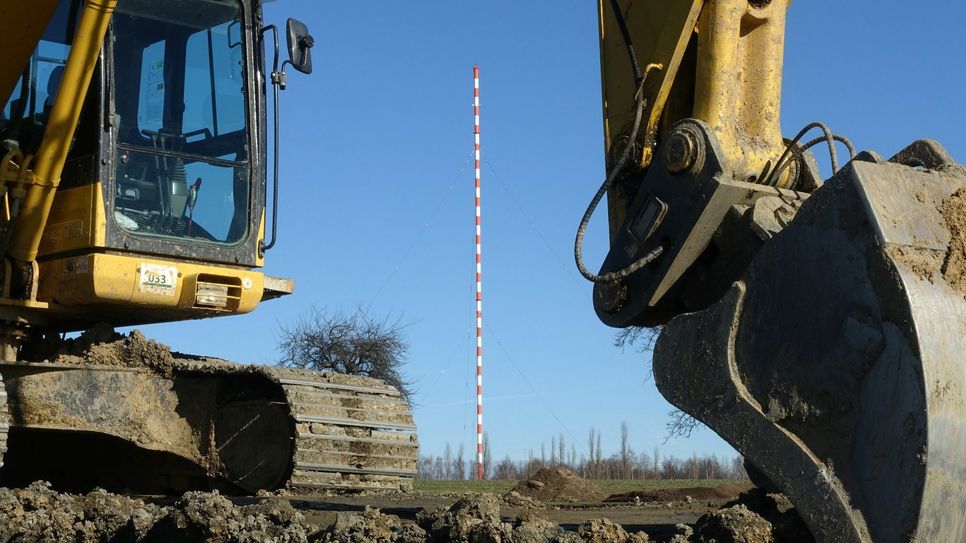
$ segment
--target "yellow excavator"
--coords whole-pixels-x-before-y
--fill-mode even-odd
[[[64,489],[102,488],[151,493],[215,488],[240,493],[296,487],[317,492],[398,490],[412,487],[418,446],[410,409],[398,390],[375,379],[277,368],[244,366],[198,357],[176,355],[136,334],[108,345],[90,341],[78,357],[56,346],[65,332],[242,314],[293,290],[292,282],[259,272],[276,239],[276,213],[266,214],[267,201],[278,202],[278,161],[268,165],[267,95],[274,95],[274,149],[278,149],[278,90],[285,87],[285,65],[310,74],[312,38],[303,24],[290,19],[285,29],[289,59],[279,67],[279,28],[263,25],[260,0],[37,0],[0,4],[0,97],[4,100],[0,118],[0,390],[0,483],[19,484],[42,478]]]
[[[670,402],[708,426],[743,454],[751,478],[760,486],[787,494],[819,542],[966,541],[966,366],[961,359],[966,335],[966,173],[936,141],[918,140],[888,160],[872,151],[856,153],[849,140],[816,121],[789,139],[780,130],[781,75],[788,0],[598,0],[608,174],[578,228],[574,254],[581,273],[594,283],[593,304],[599,318],[611,327],[663,326],[652,355],[656,386]],[[611,248],[596,274],[583,264],[582,245],[588,221],[606,193]],[[818,146],[829,151],[832,176],[823,179],[812,149]]]

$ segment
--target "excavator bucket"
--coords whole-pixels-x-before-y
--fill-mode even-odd
[[[669,323],[656,344],[653,361],[656,384],[669,401],[712,428],[744,456],[754,477],[773,484],[790,498],[819,542],[966,541],[966,220],[966,168],[956,165],[937,143],[920,141],[887,162],[868,152],[851,162],[807,200],[791,223],[763,247],[747,271],[724,298],[704,311],[679,316]]]

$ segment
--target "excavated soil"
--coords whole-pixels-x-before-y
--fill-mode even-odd
[[[176,359],[168,346],[146,338],[142,332],[135,330],[126,336],[117,333],[110,327],[102,325],[95,327],[72,339],[50,341],[40,346],[37,353],[32,353],[32,358],[45,359],[58,364],[84,364],[117,367],[149,368],[166,377],[170,377],[176,366]]]
[[[160,506],[98,490],[79,496],[54,492],[44,483],[37,482],[21,490],[0,489],[0,542],[26,542],[37,541],[60,542],[132,541],[161,542],[215,541],[228,542],[307,542],[319,530],[305,523],[303,515],[284,500],[269,501],[253,505],[238,506],[217,493],[187,493],[171,506]]]
[[[559,467],[544,468],[540,470],[529,479],[518,483],[512,490],[523,496],[550,502],[589,502],[602,501],[607,494],[592,482],[584,479],[570,469]]]
[[[392,515],[366,505],[356,509],[348,504],[296,501],[297,510],[288,499],[267,495],[238,504],[217,493],[190,492],[177,499],[159,503],[111,494],[100,490],[83,495],[58,494],[45,483],[35,483],[23,490],[0,489],[0,542],[175,542],[200,541],[224,542],[469,543],[641,543],[651,541],[669,541],[673,543],[812,543],[812,538],[782,497],[755,491],[743,494],[740,498],[704,515],[692,526],[677,524],[672,535],[651,536],[639,526],[618,523],[606,518],[594,518],[567,525],[544,519],[544,512],[527,509],[513,517],[512,511],[501,498],[490,494],[466,494],[448,506],[430,507],[410,514],[401,495]],[[332,520],[317,523],[307,514],[318,508],[336,507]]]
[[[949,285],[966,296],[966,189],[959,189],[943,201],[939,208],[950,235],[950,240],[941,270],[944,278]]]
[[[732,499],[738,497],[742,493],[752,489],[752,485],[728,484],[712,487],[665,488],[611,495],[603,501],[608,502],[633,502],[638,503],[665,502],[715,499]]]

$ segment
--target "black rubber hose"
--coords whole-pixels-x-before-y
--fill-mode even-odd
[[[626,164],[636,141],[641,122],[646,101],[643,95],[643,87],[646,77],[646,73],[638,87],[635,120],[627,143],[617,163],[611,170],[593,198],[585,212],[578,228],[575,241],[574,256],[578,269],[582,276],[593,283],[611,283],[619,281],[629,276],[644,267],[658,257],[663,251],[663,247],[658,247],[623,269],[599,275],[589,272],[584,263],[582,253],[582,246],[588,224],[599,203]]]
[[[850,159],[856,157],[856,150],[853,144],[847,137],[832,133],[827,126],[819,122],[814,122],[805,127],[789,144],[777,163],[775,169],[768,176],[765,184],[772,185],[776,184],[781,173],[795,160],[806,152],[810,148],[823,142],[828,142],[829,152],[833,175],[839,170],[839,166],[834,142],[838,141],[845,145],[850,155]],[[791,150],[806,133],[817,127],[823,129],[823,135],[811,140],[790,153]]]
[[[837,154],[834,143],[834,136],[828,127],[823,123],[815,121],[809,124],[800,131],[788,144],[776,163],[775,167],[769,175],[763,184],[773,186],[778,183],[778,176],[790,165],[793,155],[793,149],[809,131],[815,128],[819,128],[823,130],[824,136],[818,141],[827,141],[829,145],[829,150],[833,173],[838,170],[838,165]]]
[[[630,36],[626,21],[619,5],[618,0],[611,0],[611,6],[617,20],[618,24],[627,52],[634,75],[635,86],[640,86],[643,76],[636,55],[632,40]]]

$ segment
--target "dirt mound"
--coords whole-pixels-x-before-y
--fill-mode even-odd
[[[96,326],[76,338],[63,340],[55,337],[48,339],[36,346],[34,351],[25,353],[27,358],[39,361],[44,360],[60,364],[88,364],[119,367],[148,367],[165,376],[170,376],[176,363],[176,357],[168,346],[146,338],[142,332],[136,329],[126,336],[117,333],[109,326]]]
[[[523,507],[529,509],[542,509],[546,506],[539,501],[530,497],[524,496],[513,490],[511,490],[502,496],[502,500],[505,505],[512,507]]]
[[[404,523],[397,517],[383,514],[377,509],[366,507],[362,513],[339,513],[336,522],[322,537],[322,541],[345,543],[422,543],[426,541],[427,535],[425,531],[412,523]]]
[[[532,515],[528,515],[517,519],[512,535],[512,543],[580,543],[581,540],[577,534],[565,532],[561,527],[550,521]]]
[[[703,516],[695,525],[692,541],[697,542],[734,543],[771,543],[775,541],[773,535],[772,524],[756,513],[749,510],[745,505],[739,504],[716,511]]]
[[[439,508],[434,511],[423,511],[417,515],[417,522],[431,537],[434,542],[466,543],[511,541],[512,533],[512,525],[502,522],[500,515],[501,502],[499,498],[490,494],[470,494],[460,499],[448,509]]]
[[[521,495],[543,501],[588,502],[601,501],[606,495],[597,485],[590,481],[582,478],[574,472],[566,468],[559,467],[543,468],[533,475],[530,479],[522,481],[515,486],[512,490]]]
[[[705,500],[710,499],[734,499],[740,494],[754,488],[750,485],[734,484],[725,484],[713,487],[664,488],[638,491],[612,495],[603,501],[608,502],[669,502],[693,499]]]
[[[304,522],[304,517],[285,501],[269,501],[247,506],[237,506],[220,494],[196,492],[186,494],[172,506],[160,507],[136,499],[110,494],[101,490],[78,496],[56,493],[45,483],[37,482],[24,489],[0,489],[0,541],[21,542],[35,541],[66,542],[127,541],[164,542],[211,541],[222,542],[242,542],[273,541],[291,543],[308,541],[318,528]]]
[[[693,543],[814,543],[814,539],[810,532],[788,500],[780,494],[770,494],[760,489],[754,489],[740,495],[738,499],[724,505],[721,509],[703,516],[696,522],[693,534],[686,540]]]
[[[579,526],[577,532],[582,540],[587,543],[645,543],[649,541],[648,535],[643,532],[638,532],[633,534],[629,534],[619,525],[607,519],[599,519],[586,522]]]

